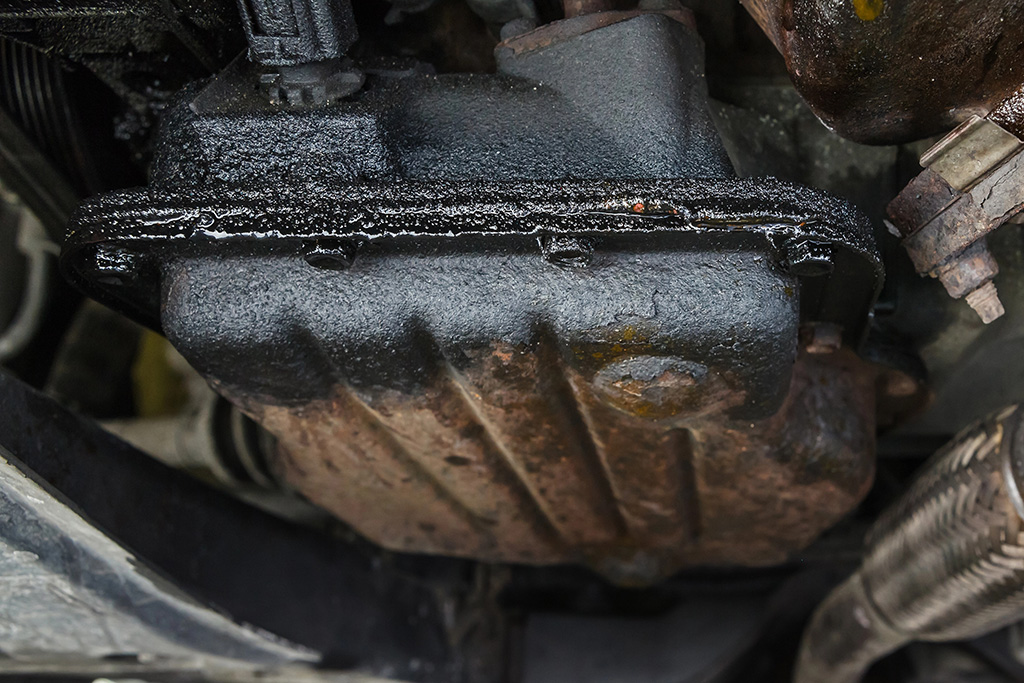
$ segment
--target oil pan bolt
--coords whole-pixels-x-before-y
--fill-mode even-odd
[[[795,239],[786,243],[783,247],[783,257],[782,264],[791,274],[802,277],[813,277],[826,275],[832,272],[834,268],[831,245],[807,239]]]
[[[547,261],[556,265],[580,268],[588,266],[592,260],[593,246],[589,240],[579,237],[556,235],[547,235],[538,239],[544,257]]]
[[[320,239],[303,243],[303,256],[308,264],[319,269],[334,270],[346,270],[353,264],[360,245],[356,241],[341,239]]]
[[[90,267],[95,281],[105,285],[119,286],[134,278],[139,266],[136,255],[122,247],[113,245],[105,245],[97,247],[92,258],[92,262]]]

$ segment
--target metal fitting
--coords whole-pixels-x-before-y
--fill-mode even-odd
[[[363,86],[365,75],[346,60],[334,60],[313,64],[279,67],[274,70],[262,73],[259,78],[260,92],[273,104],[295,107],[310,106],[319,106],[342,99],[358,91]]]
[[[249,45],[248,55],[251,62],[276,66],[289,66],[312,63],[338,58],[356,41],[358,34],[351,4],[342,0],[268,0],[252,3],[239,0],[239,5],[243,26]]]
[[[952,297],[965,299],[987,325],[1005,312],[992,281],[999,268],[985,242],[987,235],[1024,209],[1024,143],[1016,135],[990,120],[973,116],[920,157],[924,169],[888,206],[889,216],[919,274],[938,278]]]
[[[992,281],[999,271],[999,266],[988,249],[985,240],[981,239],[962,253],[937,269],[937,277],[952,298],[965,298],[967,302],[978,314],[985,325],[1004,315],[1004,309],[999,299],[996,287]]]

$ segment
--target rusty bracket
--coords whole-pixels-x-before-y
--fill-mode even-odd
[[[998,265],[986,244],[986,236],[1024,209],[1024,143],[1013,133],[989,119],[973,116],[921,156],[921,164],[926,168],[887,206],[894,232],[904,238],[903,243],[919,274],[938,278],[953,298],[965,298],[986,325],[1005,313],[993,281],[998,272]]]

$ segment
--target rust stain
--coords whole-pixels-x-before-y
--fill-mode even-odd
[[[442,361],[435,379],[416,392],[338,387],[335,397],[298,407],[269,406],[235,397],[280,440],[274,469],[292,486],[378,544],[397,550],[445,554],[491,561],[542,564],[583,562],[620,584],[646,584],[693,565],[765,565],[780,562],[810,542],[854,507],[866,492],[872,477],[876,371],[847,350],[819,356],[802,354],[794,369],[789,394],[775,416],[753,422],[729,420],[728,408],[743,401],[718,371],[677,359],[650,356],[650,343],[640,329],[607,330],[608,341],[568,349],[544,339],[528,346],[499,343],[460,352],[458,368]],[[593,356],[617,344],[634,354],[614,357],[620,365],[602,377],[606,364],[591,365]],[[609,381],[622,368],[631,372],[629,380]],[[589,361],[578,366],[579,353]]]

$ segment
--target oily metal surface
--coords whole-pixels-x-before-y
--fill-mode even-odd
[[[617,582],[650,583],[687,564],[774,564],[805,545],[857,503],[871,478],[872,374],[840,354],[796,361],[800,323],[828,322],[856,345],[882,276],[869,224],[853,207],[824,193],[767,178],[736,180],[710,120],[699,39],[686,17],[650,12],[595,22],[583,16],[506,41],[496,54],[499,74],[463,76],[368,70],[365,88],[355,97],[320,107],[275,107],[258,97],[252,69],[237,62],[212,81],[185,91],[165,116],[149,188],[109,194],[84,203],[72,220],[62,262],[82,289],[165,333],[196,369],[279,438],[276,475],[374,541],[389,548],[533,564],[587,562]]]
[[[784,56],[795,86],[822,120],[836,132],[855,141],[881,144],[919,139],[951,129],[974,113],[983,116],[1024,82],[1024,0],[977,0],[973,2],[950,2],[943,0],[742,0],[744,4]]]
[[[769,178],[752,180],[550,181],[488,182],[415,181],[222,190],[190,188],[175,191],[131,190],[103,195],[83,203],[71,221],[62,262],[68,277],[94,297],[157,328],[159,267],[173,251],[231,255],[285,251],[296,256],[310,240],[344,239],[365,250],[417,243],[433,252],[477,250],[490,243],[506,253],[539,254],[538,239],[560,234],[585,237],[612,248],[628,243],[654,246],[667,240],[704,242],[712,252],[721,243],[752,242],[778,262],[785,261],[785,245],[805,241],[829,245],[836,265],[836,277],[815,278],[803,284],[817,293],[805,298],[815,319],[840,321],[854,338],[883,276],[867,222],[851,205],[822,192]],[[111,268],[122,273],[115,280],[102,274]]]
[[[301,184],[309,181],[400,180],[536,180],[578,178],[720,178],[734,175],[711,118],[703,72],[703,48],[690,19],[656,12],[628,17],[618,12],[614,23],[594,29],[588,16],[549,25],[572,29],[557,42],[516,54],[512,47],[522,41],[511,41],[497,51],[497,74],[429,74],[415,68],[366,67],[366,83],[358,95],[320,107],[276,107],[254,87],[262,74],[258,68],[239,59],[208,83],[197,83],[182,91],[164,115],[151,176],[152,184],[245,187]],[[522,37],[552,32],[547,26]]]

